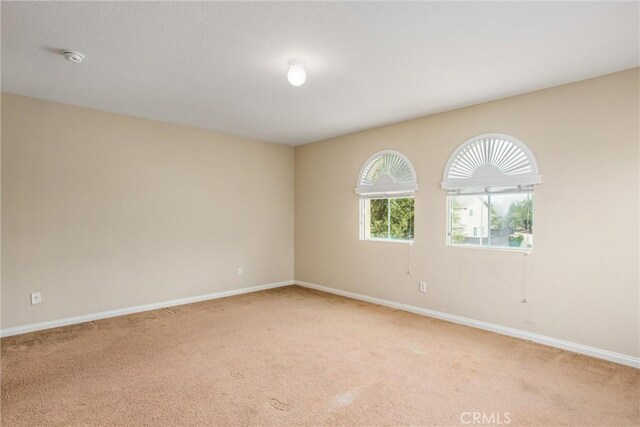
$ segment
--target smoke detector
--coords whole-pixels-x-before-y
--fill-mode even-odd
[[[61,51],[61,53],[67,61],[74,63],[80,63],[82,62],[84,58],[84,54],[83,54],[79,52],[65,49]]]

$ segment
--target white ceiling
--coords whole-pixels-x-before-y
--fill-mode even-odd
[[[188,125],[268,141],[297,145],[437,112],[639,66],[639,3],[589,2],[497,3],[413,2],[298,2],[214,2],[2,2],[2,87],[4,91],[103,110]],[[308,83],[296,89],[286,81],[287,61],[295,56],[307,61]],[[57,53],[63,47],[85,52],[86,60],[80,66],[67,62]]]

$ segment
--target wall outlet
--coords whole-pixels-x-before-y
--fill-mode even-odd
[[[40,292],[34,292],[30,294],[31,300],[31,305],[40,304],[42,301],[42,297]]]
[[[238,267],[237,270],[237,276],[239,277],[243,276],[243,269],[242,267]]]
[[[420,282],[419,285],[419,292],[426,293],[427,289],[427,285],[426,282]]]

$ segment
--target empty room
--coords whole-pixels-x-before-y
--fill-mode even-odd
[[[1,1],[1,149],[0,426],[640,426],[640,1],[476,2],[275,2]]]

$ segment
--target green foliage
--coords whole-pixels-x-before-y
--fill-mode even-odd
[[[372,199],[370,202],[370,236],[376,238],[388,238],[388,228],[387,223],[388,219],[388,215],[387,211],[388,207],[388,199]]]
[[[414,231],[414,198],[396,198],[394,199],[374,199],[370,200],[370,236],[376,238],[389,238],[394,239],[409,240],[413,239]]]
[[[517,234],[515,235],[509,236],[509,246],[512,247],[520,247],[524,238],[525,237],[521,234]]]
[[[490,208],[491,222],[491,229],[496,230],[501,230],[503,227],[503,221],[502,217],[498,215],[494,208],[493,203]]]
[[[411,240],[414,236],[414,198],[396,198],[390,200],[391,213],[390,218],[390,228],[391,238],[394,239]]]
[[[532,198],[527,198],[529,199],[514,202],[510,205],[506,220],[508,225],[512,230],[530,233],[532,232]]]
[[[451,216],[452,225],[451,238],[454,243],[462,243],[466,240],[466,236],[464,232],[464,226],[461,221],[459,210],[459,203],[456,197],[451,198],[452,218]]]
[[[452,239],[454,243],[464,243],[466,240],[466,236],[463,229],[459,228],[452,230]]]

